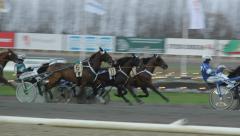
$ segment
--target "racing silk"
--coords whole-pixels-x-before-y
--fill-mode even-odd
[[[25,72],[26,68],[25,64],[23,63],[19,63],[15,64],[15,70],[17,74]]]
[[[213,70],[212,69],[209,63],[207,63],[203,62],[200,67],[201,69],[201,73],[204,81],[207,81],[208,77],[213,76],[215,75],[215,71]]]

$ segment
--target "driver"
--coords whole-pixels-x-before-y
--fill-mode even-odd
[[[24,63],[24,61],[25,57],[22,55],[18,57],[18,60],[14,67],[14,70],[17,76],[17,78],[23,73],[26,71],[26,67]]]
[[[229,78],[225,75],[223,74],[223,70],[227,68],[223,65],[219,65],[216,70],[212,69],[211,65],[210,64],[210,63],[212,59],[212,57],[210,56],[203,56],[202,59],[203,57],[203,62],[200,67],[201,69],[201,73],[204,81],[208,83],[214,83],[220,81],[221,81],[227,84],[226,88],[233,88],[235,83],[237,82],[234,81],[229,81]]]

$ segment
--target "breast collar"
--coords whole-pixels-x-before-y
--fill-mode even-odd
[[[85,67],[89,68],[94,75],[95,76],[94,81],[96,81],[98,74],[91,65],[89,61],[87,61],[87,66],[82,66]]]
[[[126,80],[124,84],[125,85],[128,81],[130,77],[121,69],[121,66],[119,66],[119,70],[118,71],[122,73],[126,78]]]
[[[145,68],[145,69],[139,72],[134,76],[136,76],[142,73],[146,73],[150,75],[151,76],[154,74],[152,73],[148,70]]]

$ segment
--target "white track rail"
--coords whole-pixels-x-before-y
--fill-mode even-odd
[[[221,127],[203,126],[199,126],[181,125],[181,123],[165,124],[140,123],[124,122],[102,121],[84,120],[62,119],[37,118],[27,117],[4,116],[3,116],[0,116],[0,123],[17,123],[24,124],[47,125],[52,126],[71,127],[90,128],[105,129],[126,130],[141,131],[162,132],[183,133],[207,134],[224,135],[240,135],[240,128]]]

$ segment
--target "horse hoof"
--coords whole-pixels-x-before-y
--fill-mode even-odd
[[[128,102],[128,105],[130,106],[134,105],[130,102]]]
[[[121,95],[117,94],[113,94],[117,97],[121,97]]]
[[[103,99],[104,98],[98,95],[94,97],[101,103],[99,104],[106,104],[106,101]]]
[[[139,104],[144,104],[144,102],[142,101],[138,101]]]
[[[99,99],[99,100],[101,104],[106,104],[106,101],[102,98]]]

